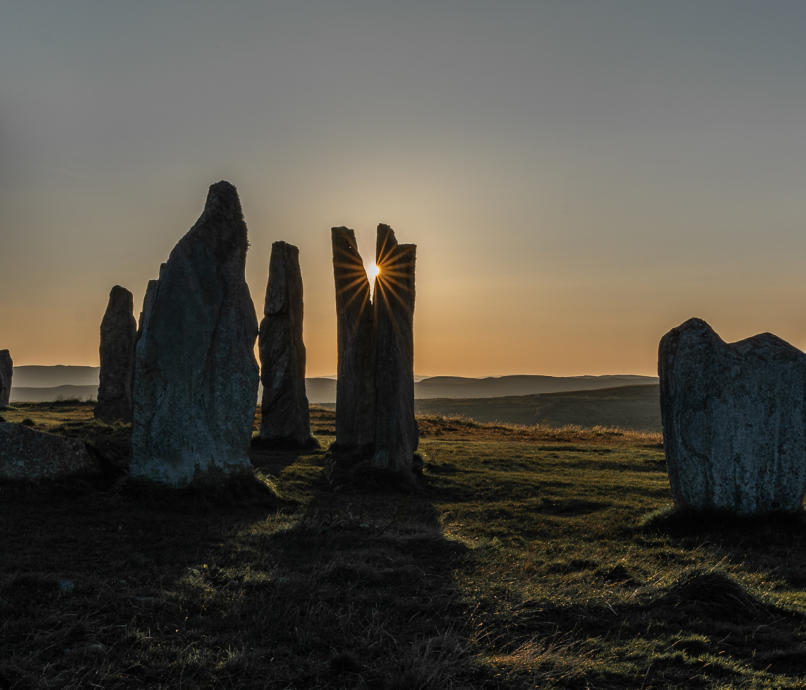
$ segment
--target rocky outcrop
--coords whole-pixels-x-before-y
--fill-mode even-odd
[[[372,299],[365,269],[352,230],[345,228],[333,228],[332,232],[338,332],[338,367],[335,452],[344,458],[341,463],[363,463],[371,467],[410,478],[415,468],[414,454],[419,443],[414,411],[413,351],[414,278],[416,246],[399,245],[391,228],[384,224],[377,226],[376,263],[380,270]]]
[[[375,336],[375,450],[372,462],[374,466],[399,472],[411,472],[414,453],[418,445],[418,431],[414,413],[413,344],[413,320],[415,293],[415,270],[416,246],[411,244],[398,245],[393,231],[389,226],[381,224],[377,230],[376,264],[379,268],[373,296]]]
[[[117,420],[131,421],[132,400],[131,393],[134,362],[134,352],[137,330],[137,326],[133,314],[133,296],[126,288],[116,285],[111,290],[106,311],[102,320],[100,330],[100,374],[98,394],[98,403],[94,411],[95,417],[103,421],[110,422]]]
[[[779,511],[800,510],[806,486],[806,355],[774,335],[766,333],[728,345],[701,319],[691,319],[663,336],[659,348],[659,365],[661,408],[668,472],[675,503],[681,507],[702,510],[724,510],[743,515]]]
[[[203,213],[191,230],[179,241],[161,270],[159,282],[149,291],[136,351],[134,380],[131,475],[180,488],[209,474],[216,477],[252,471],[247,455],[257,397],[258,369],[253,350],[257,329],[255,311],[244,276],[248,235],[236,189],[224,181],[211,185]]]
[[[43,479],[56,479],[74,475],[84,475],[97,474],[101,469],[98,461],[90,452],[86,444],[82,441],[35,430],[23,424],[0,423],[0,481],[31,481]]]
[[[260,326],[259,345],[263,391],[261,409],[262,413],[259,440],[262,445],[282,447],[305,447],[311,444],[309,408],[305,387],[305,375],[306,353],[303,341],[303,286],[299,263],[298,248],[284,242],[273,242],[263,318]]]
[[[7,407],[9,403],[13,373],[13,362],[8,349],[0,350],[0,409]]]

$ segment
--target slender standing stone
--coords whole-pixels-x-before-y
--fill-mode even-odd
[[[400,473],[411,473],[413,457],[418,445],[418,431],[414,413],[413,338],[413,321],[415,294],[415,272],[416,246],[411,244],[398,244],[393,231],[388,225],[380,224],[377,229],[376,264],[379,269],[374,289],[376,419],[375,424],[375,451],[372,464],[377,467]]]
[[[370,453],[374,448],[375,426],[375,405],[373,319],[369,282],[356,242],[354,230],[343,227],[332,228],[333,259],[336,295],[338,359],[337,375],[336,434],[336,450],[357,454]]]
[[[150,307],[144,310],[144,322],[136,349],[131,474],[179,488],[206,474],[225,475],[252,471],[247,455],[257,397],[258,369],[253,350],[258,324],[244,274],[248,238],[236,189],[224,181],[211,185],[203,213],[191,230],[179,241],[160,273],[160,278],[150,297]]]
[[[13,373],[13,362],[8,349],[0,350],[0,409],[7,407],[9,403]]]
[[[739,514],[753,514],[774,511],[800,510],[806,485],[806,355],[774,335],[765,333],[728,345],[701,319],[691,319],[664,335],[659,344],[659,366],[661,409],[669,479],[675,502],[679,507],[703,510],[725,510]]]
[[[263,388],[260,443],[288,447],[305,447],[311,443],[308,399],[305,390],[305,373],[306,353],[303,341],[303,287],[297,247],[283,242],[273,242],[263,318],[260,326],[259,347]]]
[[[137,327],[133,314],[133,296],[126,288],[116,285],[111,290],[107,307],[100,328],[100,374],[97,404],[94,411],[95,418],[109,422],[117,420],[130,421],[132,413],[132,380],[134,365],[134,351],[136,339]]]

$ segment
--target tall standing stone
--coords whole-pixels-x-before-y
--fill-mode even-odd
[[[257,329],[256,315],[244,274],[247,245],[247,231],[236,189],[224,180],[210,187],[204,211],[194,226],[175,246],[150,297],[150,308],[144,310],[144,324],[136,347],[131,474],[179,488],[206,474],[219,476],[251,471],[247,453],[256,403],[259,373],[253,350]]]
[[[306,351],[303,341],[303,286],[299,262],[298,248],[284,242],[273,242],[263,318],[259,333],[259,348],[263,389],[260,440],[263,444],[291,447],[303,447],[311,443],[308,399],[305,388]]]
[[[411,478],[414,467],[414,454],[418,444],[418,433],[414,413],[413,347],[413,318],[415,291],[415,245],[398,245],[393,230],[382,224],[377,227],[376,264],[379,268],[372,301],[369,284],[353,231],[346,228],[332,228],[338,331],[338,367],[335,452],[342,455],[342,464],[365,462],[375,468]]]
[[[13,362],[8,349],[0,350],[0,409],[7,407],[9,403],[12,382],[13,370]]]
[[[664,335],[659,344],[659,366],[661,408],[668,473],[675,502],[679,507],[703,510],[724,510],[739,514],[754,514],[775,511],[795,511],[800,509],[806,487],[806,355],[774,335],[765,333],[731,344],[724,343],[703,319],[691,319]]]
[[[413,454],[418,447],[418,430],[414,415],[413,338],[413,321],[415,294],[415,270],[416,246],[411,244],[398,244],[393,230],[387,225],[382,224],[377,227],[376,264],[379,270],[375,283],[374,295],[376,419],[375,424],[375,451],[372,463],[376,466],[397,472],[411,472]]]
[[[137,331],[137,326],[133,314],[133,296],[126,288],[116,285],[111,290],[107,307],[100,328],[100,376],[98,394],[98,403],[94,411],[95,418],[109,422],[117,420],[130,421],[132,413],[132,380],[134,365],[134,353]]]
[[[354,230],[343,227],[332,228],[332,241],[337,313],[337,350],[338,354],[336,408],[336,448],[341,451],[359,454],[365,454],[373,451],[375,438],[375,412],[374,321],[369,282],[356,242]]]

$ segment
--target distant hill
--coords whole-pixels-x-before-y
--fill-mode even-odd
[[[543,424],[554,426],[577,425],[585,427],[599,426],[614,426],[644,431],[661,431],[659,396],[658,384],[644,384],[595,390],[563,392],[533,395],[458,399],[419,399],[415,404],[417,413],[430,414],[459,415],[483,422],[495,422],[526,425]]]
[[[10,403],[37,402],[50,402],[64,400],[73,400],[77,399],[83,401],[96,399],[98,385],[62,385],[51,387],[21,387],[13,386],[10,395]]]
[[[509,376],[477,378],[446,376],[426,377],[415,382],[415,398],[421,400],[445,398],[456,399],[493,398],[613,388],[618,387],[657,383],[657,377],[634,375],[615,375],[559,377],[536,375],[514,375]],[[85,398],[95,398],[99,375],[99,367],[71,366],[30,366],[15,366],[12,382],[13,387],[11,401],[28,401],[35,402],[55,400],[58,395]],[[306,387],[310,403],[334,404],[336,400],[336,379],[332,377],[315,377],[306,379]],[[72,394],[63,386],[77,386],[83,389]]]
[[[61,365],[48,366],[34,365],[26,365],[24,366],[14,366],[13,371],[12,383],[13,387],[25,387],[52,388],[65,385],[82,386],[98,386],[100,367]]]
[[[426,378],[415,385],[415,397],[420,399],[441,398],[480,398],[514,396],[584,390],[602,389],[626,386],[657,383],[657,377],[634,375],[615,375],[559,377],[536,375],[513,375],[497,377],[475,378],[440,376]]]

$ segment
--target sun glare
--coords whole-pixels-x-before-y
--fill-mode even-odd
[[[369,279],[370,283],[373,283],[375,279],[380,273],[380,268],[377,264],[373,262],[367,268],[367,275]]]

